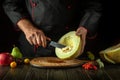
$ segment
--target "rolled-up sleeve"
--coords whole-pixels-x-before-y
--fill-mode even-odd
[[[84,14],[81,20],[80,25],[80,26],[84,26],[88,31],[88,35],[91,36],[96,35],[96,29],[98,28],[98,24],[100,20],[102,14],[101,10],[102,12],[102,5],[100,1],[98,0],[91,0],[91,3],[89,0],[88,3],[86,3],[88,2],[84,3],[85,10],[84,8]]]

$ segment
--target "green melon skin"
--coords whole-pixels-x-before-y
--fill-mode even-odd
[[[75,33],[75,31],[71,31],[69,32],[64,35],[59,39],[58,43],[60,43],[64,45],[67,45],[65,46],[71,49],[65,50],[67,49],[63,50],[65,49],[55,48],[55,50],[56,56],[61,59],[72,59],[77,58],[80,54],[79,53],[81,49],[81,39],[79,35],[78,37]]]
[[[116,45],[115,45],[104,50],[100,51],[101,58],[106,61],[114,64],[119,63],[120,63],[120,43]]]

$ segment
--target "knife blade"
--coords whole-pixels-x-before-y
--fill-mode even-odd
[[[58,43],[54,41],[50,41],[49,44],[51,46],[59,48],[62,48],[67,47],[65,45]]]

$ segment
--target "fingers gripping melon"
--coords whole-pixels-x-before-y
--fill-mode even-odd
[[[111,63],[115,64],[116,63],[120,63],[120,43],[118,44],[113,46],[101,51],[100,52],[101,57],[105,59],[103,60],[105,60]],[[105,57],[102,56],[103,54],[104,56]]]
[[[71,31],[62,36],[58,42],[62,44],[66,45],[66,47],[61,49],[57,48],[55,48],[56,56],[61,59],[72,59],[77,57],[81,54],[79,54],[81,47],[81,40],[79,35],[78,37],[75,33],[75,31]]]

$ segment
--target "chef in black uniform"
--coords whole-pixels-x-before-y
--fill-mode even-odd
[[[51,40],[56,41],[58,41],[61,36],[66,33],[70,31],[75,30],[76,31],[76,35],[81,36],[82,40],[82,49],[80,53],[81,54],[83,53],[86,42],[86,38],[92,38],[97,35],[96,34],[97,25],[101,16],[101,2],[98,0],[5,0],[3,4],[4,11],[13,23],[15,26],[15,28],[18,28],[21,33],[20,37],[19,38],[19,47],[24,56],[29,56],[29,57],[37,55],[38,56],[48,56],[55,55],[53,47],[47,46],[47,41]],[[37,47],[37,48],[35,47],[36,45]]]

